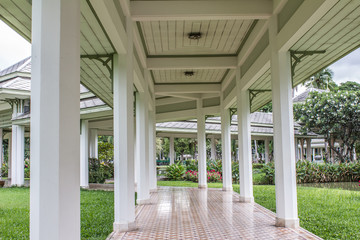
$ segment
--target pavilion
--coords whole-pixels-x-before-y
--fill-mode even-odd
[[[138,170],[138,204],[147,204],[151,190],[156,188],[155,163],[155,122],[197,119],[197,135],[199,150],[199,188],[206,188],[206,170],[205,117],[209,115],[221,116],[221,132],[223,147],[223,191],[231,190],[230,139],[230,109],[236,108],[238,117],[239,165],[240,171],[240,202],[253,202],[251,154],[250,114],[269,102],[273,101],[274,137],[274,153],[276,177],[276,225],[294,228],[299,226],[297,207],[294,136],[291,89],[318,71],[359,47],[360,29],[360,2],[355,0],[250,0],[226,1],[212,0],[190,1],[167,0],[163,1],[97,0],[8,0],[0,2],[0,18],[26,39],[32,42],[31,134],[30,239],[80,239],[80,161],[80,83],[111,108],[114,139],[115,165],[115,208],[114,231],[128,231],[135,227],[134,172]],[[136,101],[136,135],[134,127],[134,97]],[[139,164],[134,162],[134,144],[136,138],[136,153]],[[20,101],[19,109],[26,106],[25,102]]]

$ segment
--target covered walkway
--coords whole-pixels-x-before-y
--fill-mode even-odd
[[[137,206],[136,217],[137,229],[133,231],[118,234],[110,237],[110,240],[129,239],[321,239],[301,228],[296,229],[275,227],[275,214],[259,205],[255,203],[243,203],[239,202],[239,195],[231,191],[223,191],[215,189],[179,188],[161,187],[156,193],[152,193],[150,204]]]

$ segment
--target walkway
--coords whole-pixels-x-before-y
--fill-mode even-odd
[[[270,211],[257,204],[243,203],[238,202],[239,194],[230,192],[224,192],[219,189],[214,189],[202,190],[195,188],[179,188],[161,187],[158,192],[151,195],[151,204],[137,207],[137,223],[138,229],[135,231],[118,234],[108,238],[112,240],[127,239],[268,239],[321,239],[303,229],[294,230],[274,227],[275,215]]]

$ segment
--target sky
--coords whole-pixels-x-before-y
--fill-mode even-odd
[[[1,70],[14,64],[31,55],[31,44],[14,31],[4,23],[0,19],[0,70]],[[360,83],[360,48],[359,48],[335,63],[328,67],[333,70],[334,74],[334,81],[338,84],[342,82],[351,81],[355,81]]]

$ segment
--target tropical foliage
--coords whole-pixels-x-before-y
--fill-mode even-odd
[[[336,88],[337,86],[335,82],[333,80],[333,76],[334,74],[332,70],[328,68],[325,68],[320,71],[313,76],[311,78],[308,82],[304,83],[307,88],[314,88],[326,90],[332,90]]]
[[[305,134],[310,131],[323,135],[327,141],[330,148],[334,151],[341,162],[352,161],[353,159],[353,152],[355,145],[360,139],[360,91],[340,91],[336,93],[332,92],[311,92],[308,98],[304,104],[298,104],[294,105],[294,118],[302,124],[301,131]],[[335,147],[334,143],[334,139],[340,143],[340,148]]]

